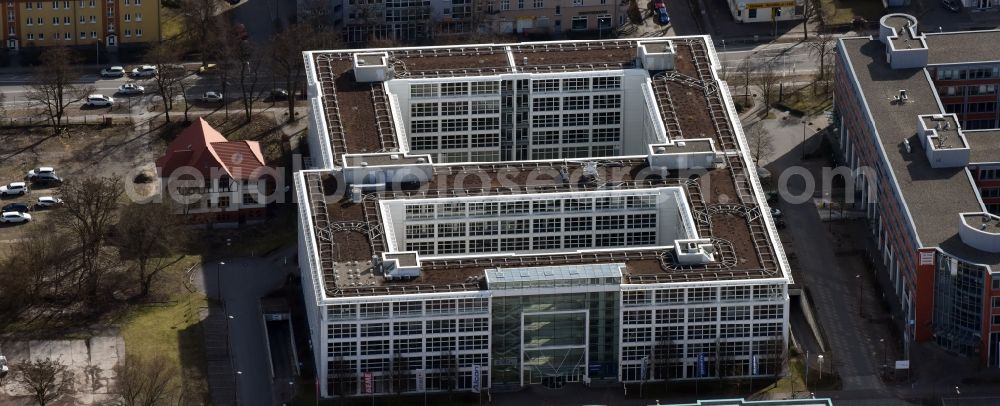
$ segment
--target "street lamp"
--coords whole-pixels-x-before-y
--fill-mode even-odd
[[[882,366],[883,370],[887,368],[887,358],[886,343],[884,338],[880,338],[879,341],[882,345],[882,351],[883,359]]]
[[[822,381],[823,373],[823,367],[824,355],[821,354],[817,356],[817,357],[819,369],[819,380]]]
[[[225,262],[221,261],[217,264],[217,282],[216,280],[217,286],[216,285],[217,293],[217,300],[222,301],[222,297],[221,290],[222,290],[221,283],[221,269],[224,264],[225,266]]]
[[[863,289],[862,291],[863,285],[863,280],[861,274],[857,274],[855,277],[858,282],[858,305],[859,317],[863,318]]]

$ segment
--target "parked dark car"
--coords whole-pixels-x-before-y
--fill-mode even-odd
[[[669,15],[666,9],[665,4],[661,1],[659,1],[654,4],[656,11],[658,24],[665,25],[669,23],[670,19]]]
[[[20,203],[12,203],[4,206],[0,210],[0,212],[19,212],[23,213],[31,210],[26,204]]]
[[[41,173],[34,176],[29,179],[36,185],[45,186],[59,185],[63,183],[63,179],[55,174],[50,172],[51,173]]]
[[[289,97],[289,93],[283,89],[277,88],[271,90],[265,98],[266,101],[274,101],[285,100]]]

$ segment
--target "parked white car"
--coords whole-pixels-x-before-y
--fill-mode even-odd
[[[118,88],[118,93],[125,95],[142,94],[144,93],[144,87],[134,83],[125,83]]]
[[[100,73],[101,77],[108,78],[116,78],[125,76],[125,69],[121,66],[110,66],[112,67],[103,68]]]
[[[112,106],[114,102],[113,98],[109,96],[105,96],[100,94],[94,94],[88,96],[86,100],[85,105],[93,107],[105,107]]]
[[[32,216],[28,213],[16,212],[4,212],[0,218],[0,223],[19,223],[28,222],[32,220]]]
[[[215,103],[223,101],[223,95],[220,93],[210,91],[203,94],[201,101],[209,103]]]
[[[157,72],[156,66],[150,65],[143,65],[133,69],[131,73],[133,77],[147,78],[155,76]]]
[[[25,182],[13,182],[6,185],[0,187],[0,196],[7,197],[7,196],[22,195],[26,194],[30,190]]]
[[[36,206],[39,208],[52,208],[64,204],[61,198],[50,196],[42,196],[37,199]]]

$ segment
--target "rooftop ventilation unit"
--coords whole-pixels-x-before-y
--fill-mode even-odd
[[[903,140],[904,147],[907,153],[911,153],[912,151],[911,146],[908,140],[906,139]]]
[[[900,89],[899,92],[899,99],[901,103],[906,103],[908,100],[907,91],[904,89]]]

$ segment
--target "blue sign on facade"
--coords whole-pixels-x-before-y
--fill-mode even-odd
[[[706,376],[706,372],[705,354],[703,353],[699,353],[698,358],[697,375],[698,377],[702,377]]]
[[[751,374],[754,375],[758,375],[759,371],[759,367],[758,358],[756,354],[752,354],[751,359]]]

